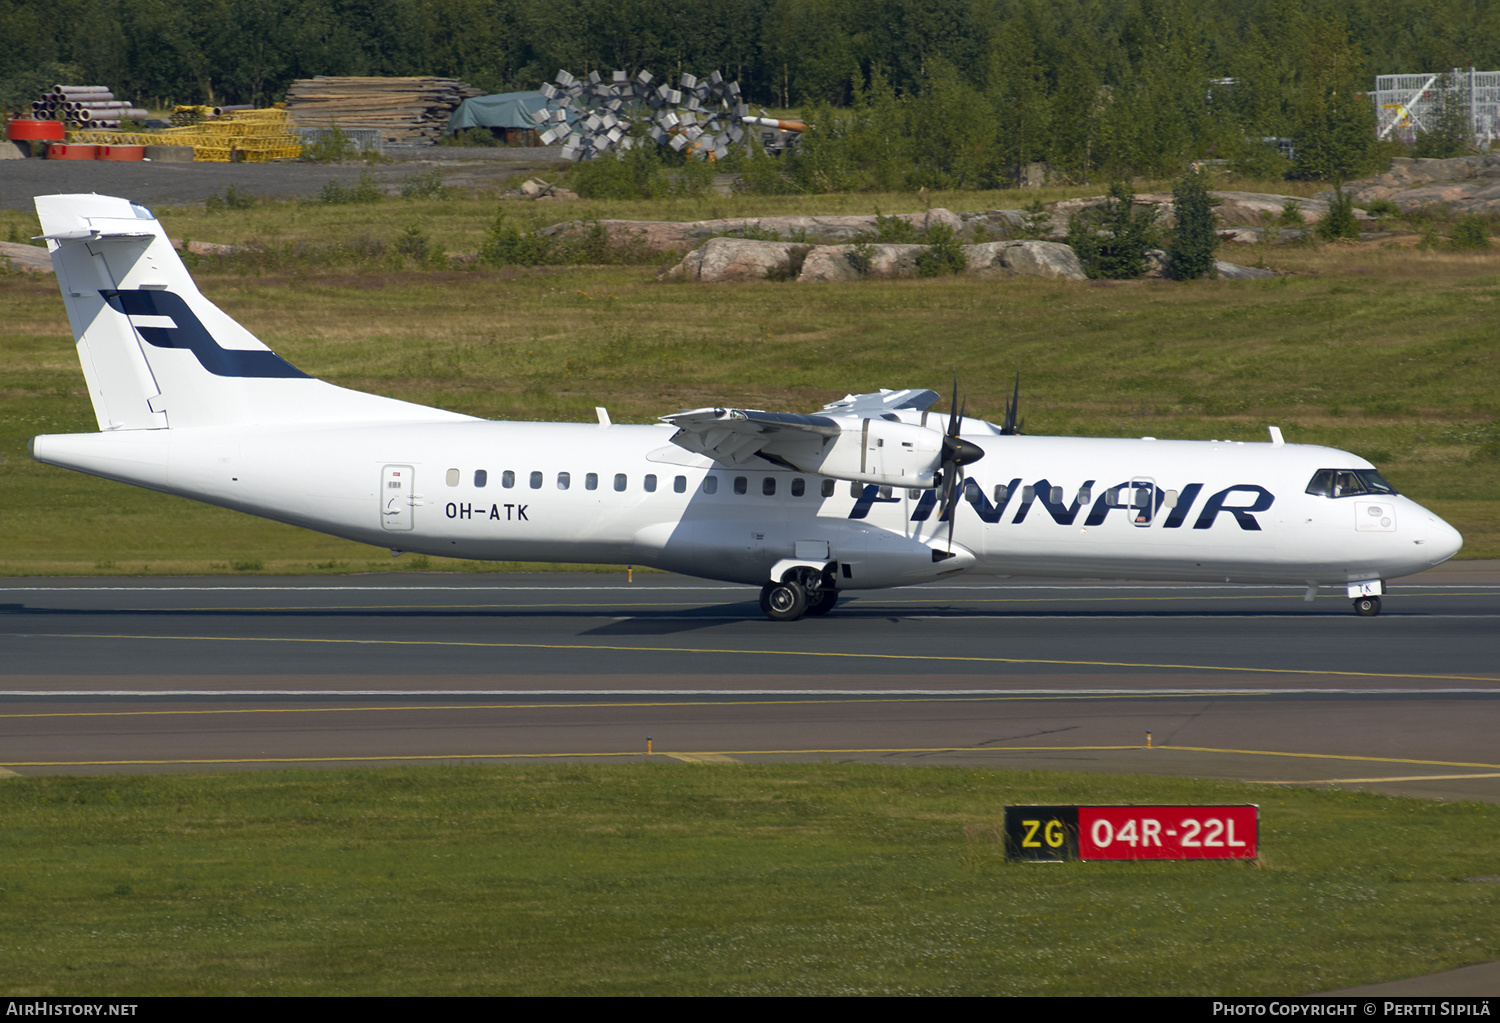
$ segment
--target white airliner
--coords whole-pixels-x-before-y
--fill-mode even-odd
[[[940,400],[933,390],[901,390],[849,396],[809,415],[712,408],[667,415],[660,425],[585,424],[495,422],[349,390],[308,377],[278,356],[201,295],[151,211],[121,198],[60,194],[36,200],[99,425],[98,433],[37,436],[29,449],[36,460],[392,549],[461,558],[647,565],[700,577],[762,585],[761,608],[776,621],[827,613],[843,591],[919,583],[964,573],[1280,583],[1345,586],[1360,616],[1379,613],[1384,580],[1422,571],[1455,555],[1463,540],[1444,520],[1393,490],[1368,461],[1341,450],[1285,443],[1273,426],[1270,443],[1030,437],[1016,431],[1013,406],[1002,426],[927,409]]]

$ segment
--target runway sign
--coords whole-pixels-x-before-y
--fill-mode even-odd
[[[1017,861],[1062,862],[1072,860],[1142,860],[1256,859],[1258,854],[1258,805],[1005,806],[1005,830],[1007,859]]]

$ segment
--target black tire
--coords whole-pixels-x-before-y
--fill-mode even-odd
[[[1364,617],[1375,617],[1381,612],[1381,599],[1377,596],[1358,597],[1354,602],[1354,609],[1357,615]]]
[[[818,616],[825,615],[833,609],[839,598],[838,591],[833,589],[820,589],[815,596],[810,596],[805,613],[809,615]]]
[[[760,602],[763,613],[772,621],[793,621],[799,619],[807,611],[808,601],[806,592],[800,584],[792,581],[767,584],[761,592]]]

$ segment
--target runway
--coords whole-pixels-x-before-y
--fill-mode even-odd
[[[0,766],[20,774],[254,769],[458,760],[504,763],[530,759],[667,758],[692,761],[857,760],[1205,776],[1281,783],[1315,782],[1449,799],[1500,800],[1500,566],[1469,561],[1392,584],[1379,618],[1358,618],[1341,592],[1304,602],[1302,588],[988,580],[852,594],[829,616],[775,624],[760,617],[755,590],[661,575],[433,575],[155,580],[7,580],[0,587]]]

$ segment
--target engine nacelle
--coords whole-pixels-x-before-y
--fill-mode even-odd
[[[851,424],[817,451],[798,457],[802,452],[787,452],[787,461],[801,470],[839,479],[917,489],[931,489],[935,484],[935,476],[941,466],[944,433],[932,428],[875,418],[867,418]]]

